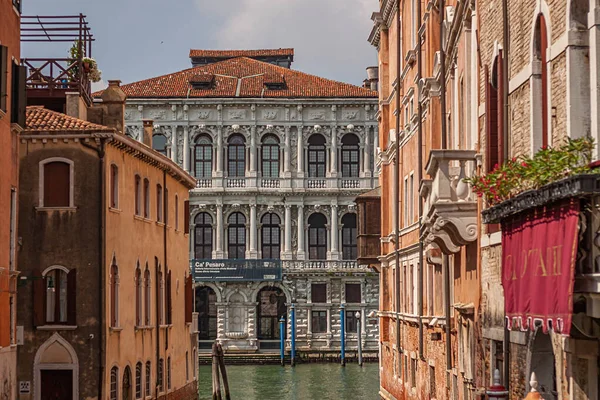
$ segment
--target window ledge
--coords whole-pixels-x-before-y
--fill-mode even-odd
[[[121,212],[122,214],[122,210],[118,208],[109,207],[109,211],[120,214]]]
[[[111,327],[110,326],[109,331],[114,332],[121,332],[123,329],[123,327]]]
[[[161,221],[156,221],[156,225],[159,226],[164,227],[165,225],[165,223]]]
[[[6,112],[4,112],[4,111],[0,109],[0,120],[1,120],[6,116]]]
[[[40,330],[46,331],[53,330],[64,330],[66,331],[75,330],[79,327],[75,325],[41,325],[43,326],[39,326],[35,329]]]
[[[61,211],[68,211],[73,212],[77,210],[77,207],[35,207],[36,211],[42,212]]]

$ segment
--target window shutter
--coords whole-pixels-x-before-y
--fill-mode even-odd
[[[26,77],[27,71],[26,67],[17,64],[13,64],[12,73],[13,73],[12,80],[12,87],[11,122],[16,123],[23,128],[25,128],[26,120],[26,108],[27,104],[26,91]]]
[[[190,213],[189,200],[185,200],[184,203],[184,232],[185,234],[189,234],[190,230]]]
[[[33,325],[37,327],[45,324],[45,281],[39,270],[32,275],[33,285]]]
[[[169,270],[167,274],[166,291],[167,291],[166,295],[167,319],[167,324],[170,325],[172,324],[172,307],[171,276],[171,270]]]
[[[70,207],[70,165],[63,162],[49,162],[44,165],[44,207]]]
[[[192,323],[193,303],[193,285],[192,276],[191,274],[186,278],[185,289],[185,323]]]
[[[496,147],[498,164],[502,164],[505,160],[503,158],[504,151],[503,150],[504,145],[503,140],[504,118],[503,89],[504,89],[503,82],[504,78],[503,63],[503,51],[499,49],[499,54],[497,58],[497,128],[497,149]]]
[[[7,88],[8,66],[8,48],[4,46],[0,46],[0,109],[6,112],[7,110]]]
[[[76,311],[77,303],[76,292],[77,294],[76,285],[76,269],[71,269],[67,275],[67,321],[69,325],[76,326]]]

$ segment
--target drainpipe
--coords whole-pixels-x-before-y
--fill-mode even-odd
[[[163,252],[164,260],[165,278],[167,279],[169,275],[167,259],[168,252],[167,249],[167,200],[166,171],[163,170],[163,190],[162,194],[163,198],[163,220],[164,224],[163,229]],[[167,294],[165,289],[165,299],[163,299],[166,305],[165,310],[165,317],[170,316],[170,311],[172,307],[171,302],[172,282],[169,282],[169,293]],[[169,349],[168,348],[169,340],[169,329],[167,328],[165,332],[165,350]],[[166,321],[168,325],[171,321],[165,318],[165,323]]]
[[[441,91],[440,95],[441,121],[441,148],[446,150],[448,145],[447,141],[446,120],[446,77],[445,54],[444,31],[443,27],[444,23],[445,0],[440,0],[439,17],[440,56],[440,81]],[[446,358],[447,370],[452,370],[452,356],[450,320],[451,320],[450,305],[450,269],[448,255],[443,254],[444,284],[445,308],[446,330]]]
[[[419,319],[419,335],[418,339],[419,359],[424,360],[424,331],[422,318],[423,316],[423,277],[424,273],[423,260],[423,255],[424,249],[423,242],[419,239],[418,278],[418,283],[417,288],[418,292],[417,299],[417,308]],[[419,184],[423,178],[423,156],[422,123],[421,119],[422,113],[422,105],[420,100],[421,94],[421,85],[418,88],[417,114],[418,118],[417,123],[417,138],[418,156],[417,181]],[[422,44],[420,32],[417,39],[417,82],[420,82],[422,75]],[[419,238],[422,234],[423,200],[420,194],[417,198],[418,202],[418,210]],[[417,20],[421,26],[421,1],[416,1],[417,9]]]
[[[155,394],[155,398],[158,399],[158,384],[160,375],[159,374],[160,350],[160,332],[159,309],[160,305],[159,301],[160,295],[159,267],[158,257],[155,256],[155,277],[156,287],[155,291],[156,307],[156,323],[155,321],[156,329],[156,385],[155,385],[157,389]],[[164,374],[164,364],[163,366],[163,376]],[[161,383],[164,385],[164,382]]]
[[[401,32],[399,3],[398,1],[396,14],[397,32],[397,56],[398,58],[396,76],[396,122],[395,127],[396,131],[395,136],[395,162],[394,166],[395,170],[394,182],[395,216],[394,226],[395,234],[395,241],[394,246],[396,275],[395,279],[396,285],[395,295],[396,299],[396,343],[398,354],[398,361],[401,363],[400,355],[402,354],[401,343],[400,310],[400,269],[399,240],[400,210],[399,202],[400,152],[399,136],[400,128],[400,81],[401,77],[400,58],[402,57],[401,50],[401,41],[400,43]]]
[[[503,157],[505,161],[508,160],[509,148],[509,119],[508,121],[509,111],[508,94],[509,88],[509,49],[510,45],[509,38],[508,5],[508,0],[502,0],[503,26],[503,55],[502,59],[503,67],[503,105],[504,109],[503,116]],[[510,353],[509,349],[510,343],[510,333],[508,329],[508,323],[507,321],[504,331],[503,349],[504,355],[504,385],[507,391],[510,393],[510,361],[509,363]]]
[[[82,141],[81,144],[85,147],[89,148],[97,152],[99,159],[99,175],[100,205],[98,215],[99,230],[98,241],[99,260],[98,271],[99,292],[98,307],[99,314],[98,335],[98,357],[100,362],[98,376],[98,399],[102,398],[105,357],[105,344],[103,338],[103,334],[105,327],[105,321],[104,316],[105,308],[104,295],[105,275],[104,277],[105,266],[106,220],[106,213],[104,212],[106,208],[106,194],[105,175],[104,171],[105,167],[105,138],[101,138],[99,147],[92,146]]]

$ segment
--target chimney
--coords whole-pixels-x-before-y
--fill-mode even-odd
[[[79,92],[66,92],[66,115],[83,120],[87,120],[87,107],[85,102]]]
[[[115,129],[122,134],[124,133],[125,121],[124,122],[125,112],[125,105],[126,95],[120,87],[121,80],[108,80],[108,88],[104,90],[101,96],[102,104],[104,107],[104,115],[103,117],[104,125]]]
[[[154,121],[151,119],[144,119],[143,122],[143,144],[144,144],[150,148],[152,148],[152,143],[154,126],[153,123]]]
[[[369,88],[374,91],[378,91],[378,74],[379,70],[377,66],[366,67],[367,75],[367,79],[365,82],[366,86],[365,87]],[[368,80],[368,85],[367,83]]]

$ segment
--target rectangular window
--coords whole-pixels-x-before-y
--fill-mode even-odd
[[[175,229],[178,230],[179,230],[179,200],[177,195],[175,195]]]
[[[13,272],[16,268],[15,264],[16,256],[16,243],[17,221],[17,193],[15,188],[11,188],[10,211],[10,228],[9,259],[9,270]]]
[[[151,364],[149,360],[146,364],[145,377],[145,396],[150,396],[151,394]]]
[[[356,311],[347,310],[345,315],[346,323],[345,325],[346,329],[346,333],[355,333],[357,332],[358,324],[358,320],[356,316]]]
[[[414,266],[410,264],[408,272],[409,275],[408,278],[408,308],[407,312],[410,314],[414,314],[414,308],[413,304],[414,300]]]
[[[12,86],[11,93],[12,91],[11,108],[11,123],[15,123],[24,128],[25,127],[26,111],[27,104],[26,89],[27,68],[25,66],[21,66],[16,63],[13,63],[12,68]]]
[[[409,204],[409,224],[413,223],[415,218],[414,211],[414,198],[415,200],[414,193],[414,176],[411,172],[409,180],[409,196],[408,200]]]
[[[141,179],[139,175],[135,175],[135,203],[134,205],[135,209],[135,215],[141,215]]]
[[[163,219],[163,198],[162,187],[161,185],[157,185],[157,221],[162,223]]]
[[[327,301],[327,284],[325,283],[313,283],[311,286],[311,302],[314,303],[326,303]]]
[[[416,388],[416,382],[417,364],[417,360],[411,358],[411,388]]]
[[[408,203],[409,205],[408,188],[408,177],[405,177],[404,182],[404,205],[403,209],[404,213],[403,217],[404,227],[408,226],[409,218],[408,212],[409,208]]]
[[[436,382],[435,371],[435,367],[431,366],[430,365],[429,371],[430,369],[429,389],[430,394],[430,398],[436,398]]]
[[[8,94],[7,82],[8,72],[8,47],[0,45],[0,110],[7,112]]]
[[[119,189],[118,178],[118,168],[115,164],[111,165],[111,175],[110,198],[110,207],[114,208],[118,208],[118,193]]]
[[[345,297],[346,303],[361,303],[361,284],[353,284],[347,283],[345,286]]]
[[[189,206],[189,202],[190,201],[186,200],[184,202],[184,211],[183,209],[184,215],[184,232],[185,234],[189,234],[189,217],[190,217],[189,213],[190,211]]]
[[[323,333],[327,332],[327,311],[312,311],[312,332],[315,333]]]
[[[164,195],[164,223],[168,225],[169,221],[169,201],[168,190],[165,186]]]
[[[150,198],[149,187],[149,183],[148,179],[144,179],[144,218],[149,218],[150,216]]]

